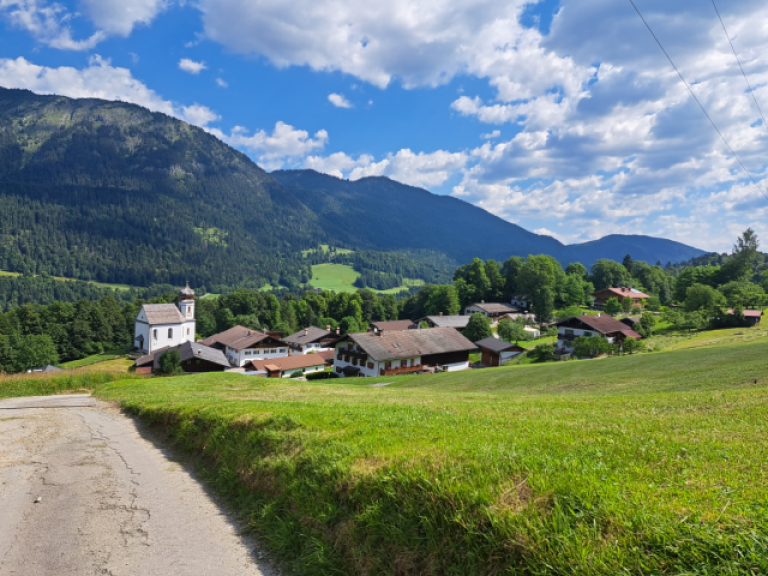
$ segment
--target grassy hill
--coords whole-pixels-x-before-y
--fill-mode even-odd
[[[347,265],[328,263],[312,266],[312,278],[311,282],[313,286],[325,290],[332,290],[338,292],[355,292],[358,288],[354,286],[354,283],[360,275],[351,266]],[[404,279],[404,285],[400,287],[386,290],[376,290],[376,292],[387,294],[393,294],[407,289],[412,286],[420,286],[424,284],[424,280],[414,279]]]
[[[217,374],[105,384],[98,394],[121,402],[128,411],[165,428],[185,449],[205,455],[209,477],[291,573],[352,574],[753,574],[768,572],[768,524],[765,425],[768,415],[768,337],[749,341],[590,361],[576,361],[435,375],[300,383]]]

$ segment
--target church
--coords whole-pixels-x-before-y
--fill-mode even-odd
[[[173,304],[143,304],[135,320],[135,326],[134,347],[146,354],[150,354],[164,348],[175,347],[187,342],[195,342],[195,333],[196,325],[194,311],[195,304],[194,293],[187,282],[186,287],[180,290],[178,307]]]

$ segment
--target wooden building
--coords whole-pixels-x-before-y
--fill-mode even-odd
[[[481,350],[481,364],[493,367],[503,366],[504,363],[525,352],[525,349],[516,344],[507,342],[493,337],[489,337],[475,343],[477,347]]]

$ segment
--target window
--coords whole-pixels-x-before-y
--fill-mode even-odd
[[[190,334],[190,328],[187,328],[187,336],[191,335]]]
[[[374,364],[372,362],[368,362],[367,365],[368,369],[372,369],[374,368]]]
[[[173,337],[173,330],[174,329],[170,328],[168,330],[168,339],[172,339]]]
[[[156,340],[157,340],[158,335],[157,334],[157,329],[154,329],[153,332],[153,339]]]
[[[246,350],[245,353],[246,356],[248,356],[252,355],[252,351],[248,350]]]
[[[348,363],[349,361],[350,363],[350,358],[347,354],[344,358],[344,361]]]
[[[357,358],[353,358],[352,360],[352,364],[353,366],[357,366],[358,365],[358,361]]]
[[[574,335],[574,331],[571,329],[565,329],[565,334],[566,336],[570,336]]]
[[[341,354],[337,354],[337,360],[343,360],[343,355]]]
[[[590,337],[592,336],[592,332],[588,331],[585,331],[583,334],[584,337]]]
[[[407,367],[407,363],[408,361],[404,359],[405,360],[401,360],[401,367]]]

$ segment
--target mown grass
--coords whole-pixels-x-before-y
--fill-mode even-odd
[[[350,265],[334,264],[326,263],[312,266],[312,279],[311,283],[314,287],[326,290],[331,290],[337,292],[354,292],[358,290],[354,283],[360,275]],[[424,281],[419,279],[412,279],[404,278],[402,286],[386,290],[373,290],[382,294],[394,294],[403,291],[410,287],[424,285]]]
[[[59,394],[68,392],[89,391],[103,384],[117,380],[137,377],[122,373],[97,372],[90,372],[45,373],[21,374],[11,375],[0,373],[0,398]]]
[[[92,355],[81,359],[61,363],[60,367],[66,369],[73,369],[91,365],[109,360],[113,360],[127,357],[118,351],[109,352],[110,351],[99,354]]]
[[[273,553],[294,574],[585,574],[768,574],[768,442],[768,358],[765,339],[751,342],[604,359],[398,378],[296,383],[222,374],[108,383],[96,394],[121,401],[126,410],[163,427],[186,449],[206,456],[212,483],[250,523]]]

